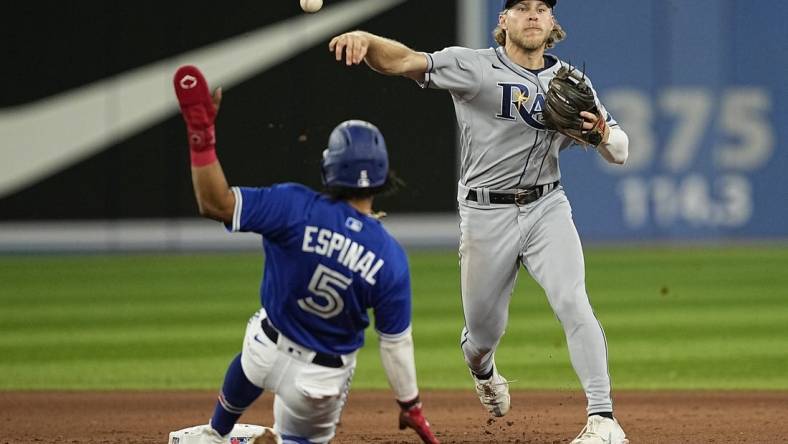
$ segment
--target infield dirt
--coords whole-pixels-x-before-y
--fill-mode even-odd
[[[0,392],[0,444],[36,443],[137,444],[165,444],[170,431],[208,422],[213,409],[215,392]],[[788,443],[788,392],[620,392],[615,395],[617,416],[633,443]],[[471,389],[464,391],[435,391],[423,393],[425,412],[442,443],[568,443],[584,426],[584,396],[578,392],[513,392],[513,408],[507,417],[492,419],[483,410]],[[397,430],[397,407],[388,391],[352,391],[334,443],[418,443],[414,432]],[[241,422],[265,425],[272,424],[272,395],[265,394],[242,418]]]

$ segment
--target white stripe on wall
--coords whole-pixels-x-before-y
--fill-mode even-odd
[[[221,223],[199,218],[178,219],[94,221],[10,222],[0,223],[0,253],[103,252],[159,251],[164,252],[195,251],[258,251],[260,247],[260,236],[253,233],[228,233]],[[456,214],[408,214],[389,216],[384,221],[386,228],[405,248],[457,248],[459,236],[458,221]]]

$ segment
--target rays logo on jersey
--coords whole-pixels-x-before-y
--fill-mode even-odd
[[[501,104],[500,113],[496,114],[496,118],[507,120],[516,121],[518,115],[530,126],[541,131],[545,129],[543,114],[545,99],[543,94],[537,93],[533,99],[531,92],[526,85],[515,83],[504,83],[502,82],[497,84],[501,91]]]

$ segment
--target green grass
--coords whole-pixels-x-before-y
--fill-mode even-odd
[[[226,365],[239,349],[247,318],[256,309],[262,258],[252,254],[208,254],[200,255],[58,256],[0,256],[0,389],[215,389],[220,385]],[[639,389],[788,389],[788,248],[749,248],[691,249],[589,249],[586,254],[589,293],[596,312],[606,330],[614,388]],[[411,254],[414,294],[414,331],[419,381],[422,388],[468,388],[470,383],[457,342],[463,321],[459,292],[457,257],[455,252],[415,252]],[[512,300],[509,325],[496,359],[505,376],[519,381],[512,388],[533,389],[579,389],[569,362],[563,333],[540,288],[522,271]],[[354,383],[355,388],[387,388],[378,357],[375,334],[368,332],[368,346],[362,350]]]

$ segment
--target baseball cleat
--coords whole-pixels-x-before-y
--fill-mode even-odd
[[[482,404],[493,416],[501,417],[507,414],[510,409],[510,405],[509,382],[494,368],[492,377],[488,380],[480,380],[471,372],[473,378],[476,384],[475,388]]]
[[[593,415],[588,418],[587,424],[577,437],[570,444],[629,444],[629,440],[626,437],[625,433],[616,420],[597,415]]]

